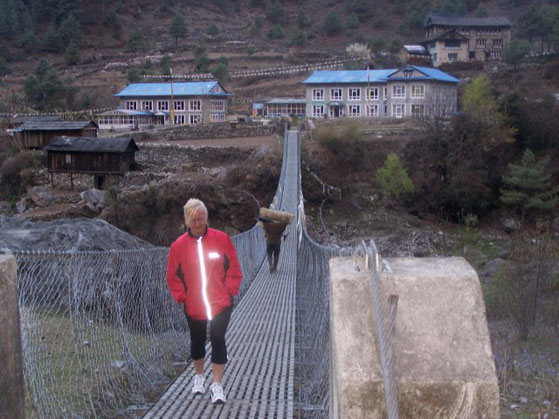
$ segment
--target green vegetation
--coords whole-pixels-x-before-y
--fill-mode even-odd
[[[397,154],[391,152],[387,157],[385,163],[377,172],[377,177],[383,191],[392,197],[397,199],[408,196],[413,192],[414,188],[413,184],[409,178]]]
[[[22,195],[26,193],[26,188],[37,184],[38,171],[42,168],[43,162],[39,153],[25,150],[21,150],[20,146],[14,141],[6,137],[3,141],[2,150],[0,150],[0,183],[0,196],[4,199],[9,201],[14,205]]]
[[[179,39],[186,39],[188,35],[188,30],[186,26],[186,23],[184,19],[181,15],[176,15],[173,19],[169,28],[169,32],[171,36],[175,39],[175,47],[178,47],[178,43]],[[217,27],[214,28],[217,30]]]
[[[71,88],[67,83],[61,80],[49,63],[45,60],[41,60],[38,64],[33,74],[26,78],[23,87],[23,92],[29,105],[30,105],[41,111],[51,111],[55,109],[67,109],[72,100],[75,89]]]
[[[340,32],[342,28],[342,24],[339,16],[336,12],[332,11],[326,15],[324,21],[323,28],[327,36],[331,36],[336,34]]]
[[[559,202],[557,195],[559,192],[559,185],[553,187],[550,176],[544,173],[546,167],[550,159],[545,159],[537,161],[533,152],[527,148],[522,158],[520,165],[509,164],[510,172],[510,176],[503,176],[503,181],[504,187],[501,191],[501,200],[505,205],[510,206],[518,210],[521,214],[521,224],[523,225],[527,214],[533,210],[548,211],[554,209]]]

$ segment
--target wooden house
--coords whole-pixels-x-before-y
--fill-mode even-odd
[[[13,134],[20,140],[23,147],[31,149],[42,149],[49,144],[54,137],[61,136],[73,136],[96,137],[98,127],[96,123],[92,121],[79,121],[57,120],[55,121],[29,121],[25,122],[17,128],[13,130]]]
[[[94,183],[96,188],[101,189],[109,179],[120,176],[129,171],[135,160],[135,152],[139,150],[133,138],[129,137],[102,138],[92,137],[56,137],[44,148],[47,152],[47,166],[53,182],[53,173],[69,173],[73,184],[73,174],[90,174],[94,176]]]
[[[482,61],[500,60],[503,48],[511,41],[511,23],[506,17],[489,17],[479,18],[442,16],[431,13],[426,16],[424,23],[426,37],[422,43],[429,52],[434,67],[447,62],[475,60]]]

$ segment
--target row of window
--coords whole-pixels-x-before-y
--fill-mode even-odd
[[[406,84],[397,84],[392,86],[391,93],[391,98],[406,98]],[[420,84],[418,85],[411,85],[411,98],[425,98],[425,86]],[[347,99],[350,101],[357,101],[361,100],[361,96],[362,88],[347,88]],[[372,87],[370,88],[365,88],[365,100],[379,100],[379,94],[380,88],[376,87]],[[339,100],[343,100],[343,88],[332,88],[328,90],[330,95],[329,100],[334,101]],[[321,88],[312,88],[312,101],[325,101],[325,89]],[[388,98],[388,87],[383,87],[383,97]]]
[[[486,39],[476,39],[476,48],[485,48],[489,45]],[[502,48],[503,46],[503,40],[501,39],[493,39],[492,42],[492,47],[495,48]]]
[[[477,30],[473,29],[471,29],[471,34],[474,35],[479,34],[490,35],[494,35],[503,33],[503,30],[499,28],[478,28]],[[470,30],[466,29],[458,29],[457,32],[463,35],[468,36],[470,35]]]
[[[145,116],[110,115],[106,116],[100,116],[98,121],[99,125],[108,125],[112,126],[117,125],[125,125],[132,126],[136,125],[165,124],[163,118],[156,118]],[[179,115],[174,115],[174,121],[176,125],[192,124],[197,124],[202,122],[202,116],[199,114],[191,114],[187,115],[181,114]],[[222,122],[226,120],[226,115],[222,113],[217,114],[210,114],[209,117],[210,122]]]
[[[347,117],[378,117],[382,114],[384,116],[388,116],[388,105],[383,105],[374,104],[370,105],[347,105]],[[391,104],[391,117],[402,118],[406,113],[406,104]],[[420,116],[425,115],[425,104],[411,104],[409,109],[412,116]],[[325,116],[325,105],[312,105],[312,116],[316,118],[320,118]],[[328,116],[331,118],[343,116],[343,110],[334,107],[330,107]]]
[[[153,111],[154,101],[150,100],[125,100],[125,106],[127,110],[134,110]],[[185,111],[187,104],[189,111],[202,111],[202,104],[201,100],[174,100],[174,110],[179,111]],[[210,100],[210,110],[215,111],[225,111],[225,101],[219,100]],[[169,111],[169,100],[156,100],[155,105],[157,111]]]

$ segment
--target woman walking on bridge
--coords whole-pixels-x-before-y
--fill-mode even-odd
[[[184,306],[191,337],[191,354],[196,374],[193,381],[192,394],[201,394],[205,393],[204,378],[204,359],[206,354],[205,345],[207,337],[207,327],[208,321],[210,326],[210,340],[212,348],[211,360],[212,364],[213,383],[210,387],[212,403],[225,403],[226,399],[221,384],[227,357],[225,337],[233,306],[233,297],[238,293],[242,278],[242,273],[234,245],[226,233],[208,227],[208,212],[204,202],[191,198],[184,207],[184,216],[187,232],[180,236],[170,247],[166,277],[169,288],[175,300]]]

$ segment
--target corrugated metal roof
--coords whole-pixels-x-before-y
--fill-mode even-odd
[[[305,80],[302,84],[334,84],[357,83],[367,83],[367,70],[344,70],[340,71],[324,70],[317,70],[312,73],[310,77]],[[370,70],[370,83],[379,82],[386,82],[388,76],[398,70],[390,69],[385,69],[381,70]]]
[[[403,47],[407,52],[412,53],[426,54],[427,52],[424,46],[420,45],[403,45]]]
[[[58,121],[63,119],[59,116],[53,115],[16,115],[10,118],[10,122],[15,123],[20,123],[22,124],[28,122],[37,122],[54,121]]]
[[[348,83],[362,84],[368,82],[366,70],[347,70],[343,71],[316,71],[302,84],[350,84]],[[424,80],[431,80],[458,83],[460,80],[440,70],[426,67],[410,66],[425,75]],[[399,71],[399,69],[385,69],[381,70],[370,70],[370,83],[384,83],[395,78],[390,78],[393,74]],[[412,78],[417,80],[417,77]]]
[[[222,88],[217,81],[211,81],[207,82],[172,82],[173,90],[173,96],[195,96],[200,95],[223,96],[227,96],[231,95]],[[114,95],[118,97],[144,97],[171,96],[171,83],[134,83],[129,85],[120,92]],[[212,92],[213,89],[219,85],[219,92]]]
[[[450,82],[458,83],[460,80],[454,77],[449,74],[437,69],[429,67],[411,66],[413,68],[425,74],[431,79],[439,81]]]
[[[479,27],[490,27],[499,26],[510,27],[511,25],[510,21],[505,17],[485,17],[481,18],[469,17],[452,17],[433,14],[429,14],[425,17],[424,26],[427,27],[433,25],[462,26]]]
[[[98,126],[92,121],[75,121],[59,120],[57,121],[28,121],[19,126],[15,131],[21,132],[22,131],[38,131],[61,130],[80,130],[85,128],[89,126],[96,127]]]
[[[109,137],[105,138],[95,137],[76,137],[60,136],[58,137],[54,137],[50,143],[43,148],[48,151],[61,152],[87,152],[110,153],[119,153],[133,151],[138,151],[139,149],[132,137]]]
[[[275,98],[264,102],[267,104],[306,104],[306,99],[286,98]]]
[[[137,111],[131,110],[121,109],[117,107],[117,108],[97,114],[97,116],[104,116],[123,115],[144,116],[150,116],[154,115],[154,111]]]

